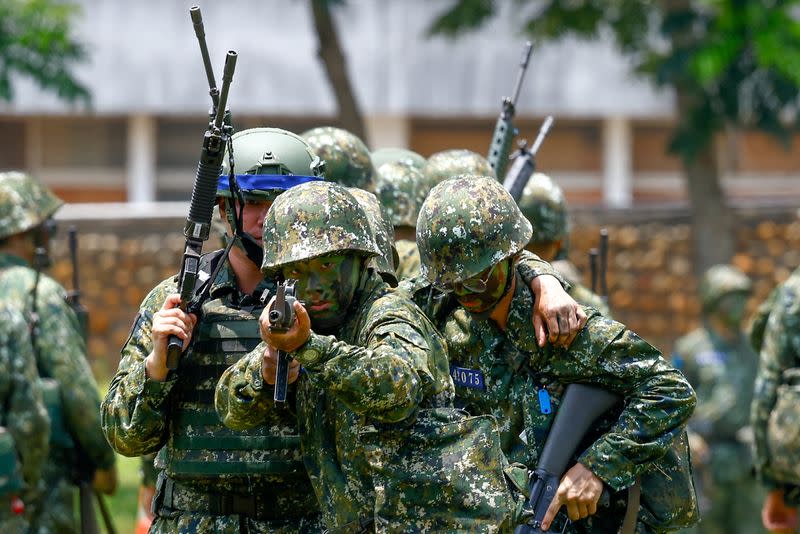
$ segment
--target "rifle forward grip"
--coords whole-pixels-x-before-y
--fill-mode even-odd
[[[278,366],[276,372],[276,380],[274,394],[274,402],[285,402],[287,397],[289,368],[290,358],[288,354],[283,351],[279,351],[278,360]]]
[[[216,161],[210,164],[206,162],[201,161],[198,165],[195,183],[192,193],[189,216],[189,220],[196,224],[210,225],[213,213],[215,203],[218,178],[220,174],[221,165],[216,165]],[[208,238],[205,236],[186,236],[202,239]]]
[[[178,336],[170,335],[168,339],[167,351],[166,366],[168,370],[177,370],[183,346],[183,342]]]

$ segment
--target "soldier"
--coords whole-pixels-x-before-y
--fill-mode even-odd
[[[49,428],[49,419],[44,405],[36,368],[36,363],[25,317],[17,310],[9,306],[0,306],[0,369],[4,369],[0,376],[0,523],[4,526],[5,534],[22,534],[28,531],[28,516],[34,507],[26,507],[26,503],[31,503],[48,454]]]
[[[436,184],[454,176],[463,175],[488,176],[496,178],[494,171],[485,157],[473,151],[465,149],[451,149],[435,153],[429,157],[423,173],[428,181],[427,188],[428,193]]]
[[[592,306],[605,316],[610,317],[608,307],[602,299],[582,284],[577,269],[566,257],[568,252],[569,227],[567,207],[562,189],[549,177],[542,173],[534,173],[525,188],[519,203],[520,210],[533,226],[533,237],[526,248],[554,266],[571,285],[569,292],[571,296],[581,304]]]
[[[0,300],[5,305],[13,306],[28,318],[32,327],[32,341],[39,374],[45,381],[47,402],[52,422],[51,445],[31,523],[32,532],[77,532],[73,505],[76,483],[90,477],[96,490],[112,494],[116,486],[115,456],[104,439],[100,426],[99,401],[96,384],[86,358],[86,349],[76,316],[65,300],[66,292],[56,281],[40,272],[47,262],[47,247],[54,228],[51,217],[63,203],[39,182],[20,172],[0,173],[0,257]],[[37,269],[30,268],[36,262]]]
[[[374,193],[375,170],[373,166],[369,151],[363,141],[355,135],[343,129],[332,127],[318,127],[304,132],[301,136],[312,148],[317,155],[325,164],[325,172],[326,180],[332,181],[348,187],[357,187]]]
[[[669,450],[673,440],[680,437],[696,400],[690,386],[678,371],[672,368],[653,347],[623,326],[588,309],[589,319],[568,350],[538,347],[531,324],[532,293],[517,274],[514,265],[531,235],[531,227],[512,198],[494,178],[465,176],[447,180],[434,188],[420,210],[417,233],[423,275],[444,294],[453,294],[459,305],[446,320],[443,332],[449,347],[452,374],[456,388],[456,404],[475,414],[491,414],[499,421],[503,450],[510,460],[534,469],[554,416],[550,410],[558,405],[564,385],[574,382],[593,384],[615,393],[625,400],[611,424],[578,458],[578,462],[564,476],[542,525],[545,530],[554,525],[569,532],[616,532],[624,514],[624,500],[617,496]],[[612,491],[610,508],[598,511],[597,502],[605,485]],[[571,525],[556,517],[559,507],[566,506]],[[692,503],[676,502],[669,504],[679,507]],[[684,458],[686,472],[689,458]]]
[[[321,179],[322,163],[302,138],[281,129],[257,128],[236,133],[232,138],[239,182],[245,202],[239,228],[234,210],[240,209],[228,186],[228,158],[217,191],[220,214],[227,225],[228,238],[235,241],[228,257],[222,260],[220,250],[203,256],[202,269],[211,284],[198,290],[205,297],[198,317],[180,311],[175,277],[162,281],[144,300],[122,352],[122,358],[103,405],[103,427],[109,441],[120,454],[138,456],[158,451],[157,464],[160,471],[154,503],[155,518],[150,532],[189,533],[200,532],[319,533],[319,509],[301,458],[296,416],[289,406],[273,410],[265,425],[248,432],[234,432],[222,425],[213,408],[214,387],[225,369],[259,344],[258,319],[262,306],[260,295],[275,286],[261,275],[261,228],[265,213],[277,195],[294,184]],[[185,351],[175,372],[166,370],[166,342],[171,333],[183,338]],[[210,273],[222,261],[217,277],[210,281]]]
[[[750,448],[752,434],[749,424],[749,413],[758,360],[742,330],[745,305],[751,293],[751,280],[743,273],[731,265],[717,265],[708,270],[701,281],[699,291],[702,308],[703,326],[676,341],[671,361],[682,371],[697,393],[698,404],[690,423],[692,451],[696,478],[700,492],[702,522],[696,530],[703,533],[756,532],[761,528],[757,510],[762,496],[753,483],[752,474],[753,463]]]
[[[799,377],[800,359],[800,267],[777,289],[763,336],[751,414],[751,422],[754,434],[756,473],[769,492],[762,508],[762,520],[764,527],[774,533],[787,534],[796,532],[798,524],[797,506],[800,502],[800,440],[798,434],[800,415]]]
[[[396,162],[384,164],[378,168],[376,186],[376,194],[380,202],[384,206],[393,226],[396,240],[395,244],[398,254],[397,276],[400,279],[416,277],[419,273],[419,258],[415,238],[415,229],[419,209],[427,193],[424,189],[425,178],[419,170],[405,163]]]
[[[379,169],[384,163],[402,163],[410,166],[422,172],[428,162],[424,157],[417,153],[408,149],[400,148],[383,148],[372,152],[371,157],[374,169]]]
[[[398,281],[395,267],[397,252],[394,246],[394,229],[383,210],[380,203],[374,194],[359,188],[346,188],[354,196],[369,219],[370,227],[373,231],[380,254],[370,260],[368,267],[376,271],[390,287],[397,287]]]
[[[271,332],[268,313],[261,314],[261,336],[266,341],[224,373],[217,390],[216,405],[220,417],[232,428],[247,428],[262,424],[278,406],[271,400],[277,350],[287,351],[304,368],[293,375],[305,462],[330,532],[414,532],[495,531],[502,527],[510,530],[515,503],[502,475],[503,459],[498,446],[488,447],[495,433],[493,419],[470,420],[452,409],[453,385],[448,373],[445,344],[424,314],[400,293],[390,291],[383,281],[365,265],[378,251],[365,213],[347,190],[333,183],[309,183],[291,189],[276,200],[264,220],[264,273],[297,280],[297,297],[305,304],[295,303],[296,321],[287,333]]]

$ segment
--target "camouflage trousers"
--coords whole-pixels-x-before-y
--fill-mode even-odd
[[[702,500],[705,505],[701,510],[700,523],[692,528],[679,531],[683,534],[726,534],[738,532],[752,534],[766,533],[761,521],[761,507],[764,501],[765,493],[762,487],[753,477],[745,475],[735,480],[728,481],[712,480],[706,475],[707,484],[698,483],[698,488],[702,493]]]
[[[48,479],[41,485],[43,489],[36,501],[34,515],[31,520],[30,534],[49,534],[53,533],[66,534],[78,534],[79,530],[75,504],[77,497],[77,488],[71,482],[64,478]]]
[[[193,534],[199,532],[213,534],[318,534],[324,531],[319,518],[287,521],[260,521],[240,515],[216,516],[195,512],[161,510],[154,520],[149,530],[149,534]]]

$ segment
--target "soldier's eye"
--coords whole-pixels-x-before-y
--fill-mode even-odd
[[[332,262],[324,262],[321,264],[321,268],[324,270],[331,270],[334,266],[335,264]]]

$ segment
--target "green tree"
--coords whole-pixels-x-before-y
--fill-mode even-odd
[[[52,0],[0,0],[0,100],[11,101],[14,97],[13,79],[17,76],[32,78],[43,90],[54,91],[61,98],[70,102],[81,100],[88,103],[90,97],[88,90],[69,72],[73,65],[86,59],[86,52],[82,45],[75,41],[70,33],[70,23],[77,10],[75,6]]]
[[[800,23],[797,18],[798,0],[546,0],[516,0],[522,30],[537,40],[555,40],[571,34],[590,40],[610,34],[621,52],[632,61],[635,71],[658,85],[674,89],[678,118],[668,149],[681,158],[689,196],[693,231],[695,272],[700,273],[713,264],[728,262],[735,251],[733,221],[720,186],[720,164],[715,146],[726,130],[744,128],[765,131],[787,144],[797,127],[797,107],[800,90]],[[430,32],[452,36],[479,27],[496,13],[498,2],[491,0],[459,0],[433,22]]]

